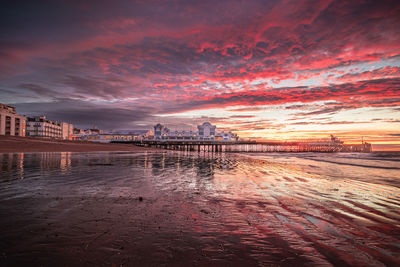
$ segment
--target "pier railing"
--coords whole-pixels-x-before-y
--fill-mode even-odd
[[[118,143],[130,143],[139,146],[153,147],[172,150],[190,151],[219,152],[300,152],[372,152],[371,144],[367,143],[345,145],[347,144],[326,141],[324,142],[303,142],[295,141],[291,142],[265,141],[196,141],[190,140],[172,141],[150,140],[143,140],[139,141],[123,141]]]

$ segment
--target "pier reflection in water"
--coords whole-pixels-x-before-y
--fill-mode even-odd
[[[112,264],[139,265],[173,264],[178,265],[272,265],[316,264],[355,265],[394,265],[399,263],[400,205],[400,189],[390,180],[400,173],[396,168],[382,168],[381,175],[387,177],[376,182],[359,179],[351,171],[333,163],[320,163],[317,171],[304,167],[294,158],[285,162],[259,158],[220,153],[170,152],[161,153],[50,153],[0,154],[0,227],[2,231],[0,264],[67,265],[108,265]],[[357,166],[360,177],[371,168]],[[338,178],[335,170],[346,170]],[[387,160],[379,166],[393,163]]]

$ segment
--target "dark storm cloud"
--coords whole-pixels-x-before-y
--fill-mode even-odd
[[[76,93],[80,93],[84,95],[89,96],[101,97],[105,99],[110,99],[119,97],[124,96],[125,82],[119,79],[115,79],[90,77],[86,76],[87,77],[82,77],[71,75],[66,75],[65,79],[63,82],[64,84],[73,88]]]
[[[46,115],[50,120],[64,121],[72,123],[77,127],[84,127],[82,128],[93,126],[101,127],[103,129],[111,129],[132,128],[139,123],[147,123],[150,127],[152,118],[152,108],[134,105],[123,108],[117,108],[114,106],[78,100],[59,99],[53,102],[16,104],[16,107],[19,113],[24,114],[27,116],[37,116]]]
[[[4,93],[5,94],[14,94],[15,92],[11,90],[2,88],[0,88],[0,92]]]
[[[18,87],[34,93],[38,95],[45,96],[49,96],[53,97],[58,95],[60,94],[50,89],[45,87],[38,84],[30,83],[23,83],[18,85]]]

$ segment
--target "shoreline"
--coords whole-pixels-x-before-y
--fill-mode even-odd
[[[152,147],[147,147],[135,146],[131,144],[111,143],[99,143],[87,141],[78,141],[66,140],[48,139],[28,137],[8,136],[0,135],[0,153],[11,153],[34,152],[110,152],[141,152],[150,151],[157,152],[166,151],[165,149]],[[368,153],[397,152],[399,152],[399,150],[392,151],[382,150],[375,150]],[[279,153],[287,153],[285,152],[276,152]],[[341,152],[345,154],[349,152]]]
[[[28,137],[8,136],[0,136],[0,153],[10,153],[33,152],[99,152],[103,151],[114,152],[125,152],[164,151],[164,150],[158,148],[142,147],[132,145],[113,143],[97,143],[86,141],[57,140],[53,139],[45,139]]]

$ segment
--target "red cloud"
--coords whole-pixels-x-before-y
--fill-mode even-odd
[[[400,77],[400,67],[392,67],[389,66],[385,67],[370,71],[366,71],[358,73],[351,73],[345,74],[339,77],[338,80],[348,82],[362,80],[375,79],[377,78]]]
[[[273,105],[299,102],[304,103],[333,100],[350,105],[355,108],[370,106],[396,106],[400,105],[400,77],[393,79],[387,79],[363,81],[322,87],[307,88],[305,87],[272,89],[221,94],[217,96],[208,96],[197,99],[188,99],[183,103],[172,108],[173,112],[180,111],[212,108],[231,107],[239,105],[247,106],[262,105]]]

